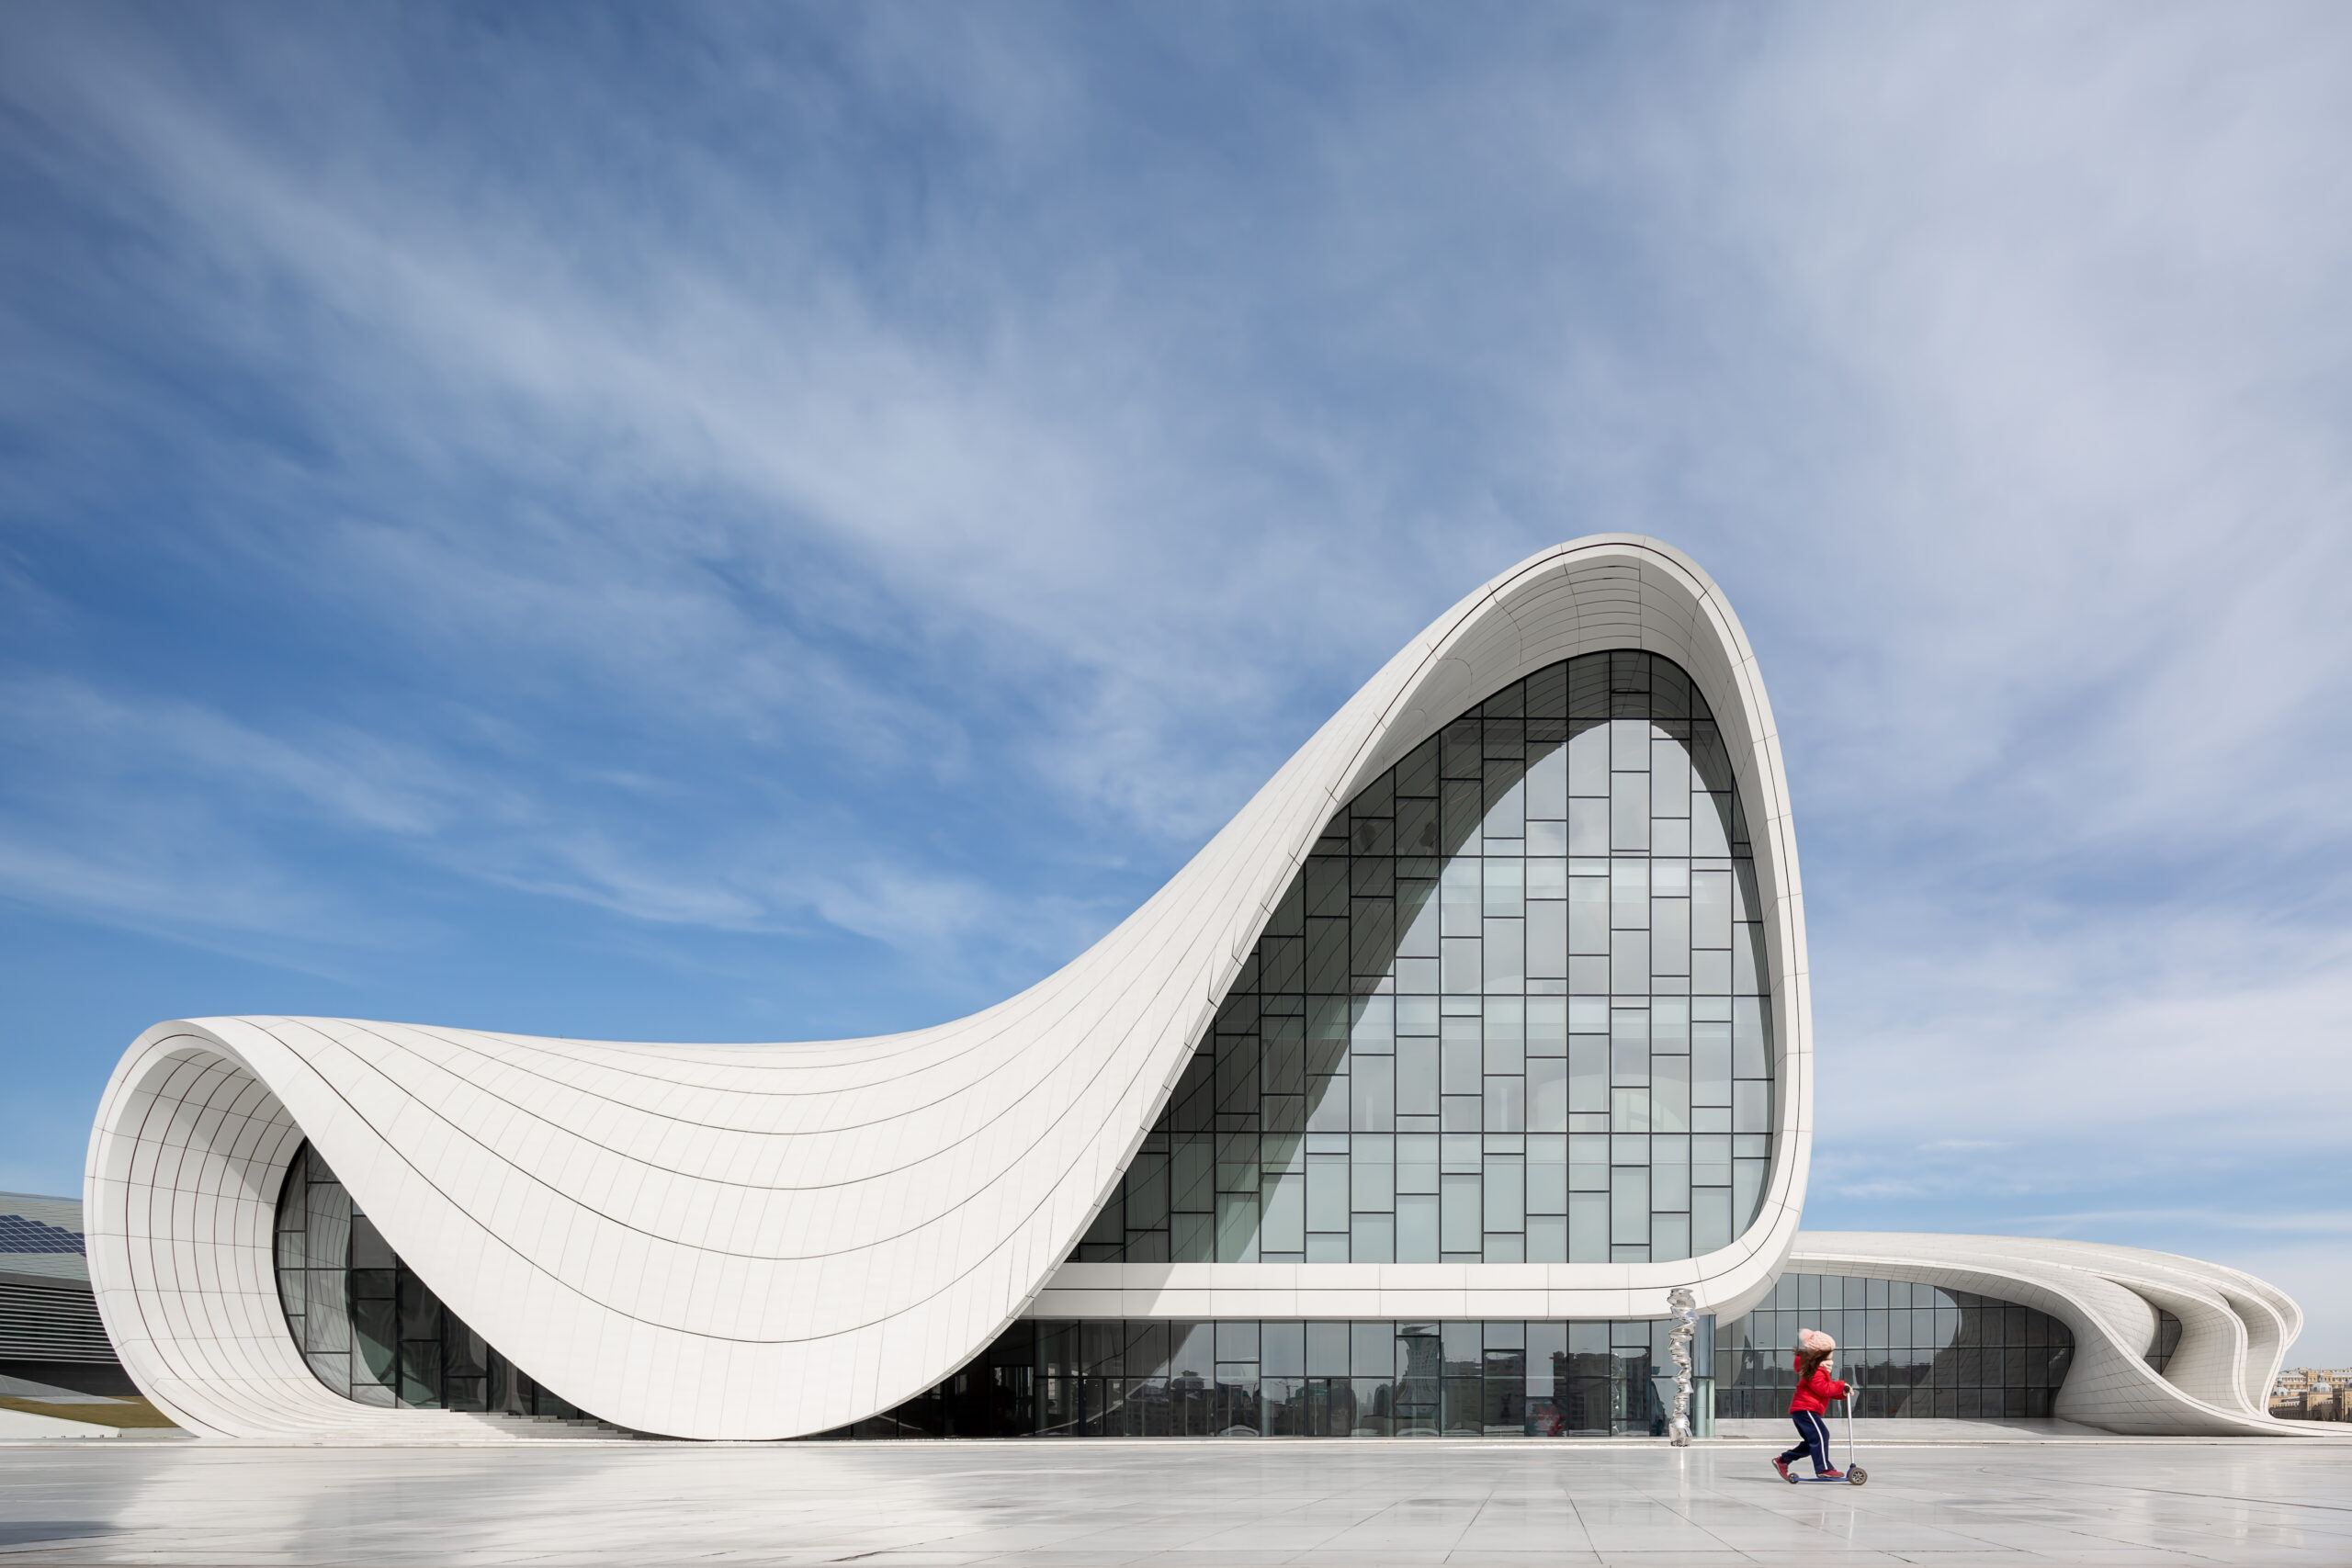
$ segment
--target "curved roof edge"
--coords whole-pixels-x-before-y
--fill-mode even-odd
[[[1719,588],[1685,556],[1656,540],[1610,534],[1540,551],[1462,600],[1383,667],[1169,883],[1086,953],[1019,995],[965,1020],[871,1040],[740,1047],[599,1043],[345,1020],[251,1017],[160,1023],[128,1050],[101,1099],[85,1177],[93,1285],[125,1365],[156,1402],[195,1430],[236,1436],[413,1428],[437,1413],[374,1410],[338,1399],[310,1377],[279,1310],[271,1260],[274,1201],[288,1158],[307,1134],[396,1249],[457,1313],[531,1376],[587,1410],[641,1431],[704,1438],[783,1438],[840,1427],[911,1397],[968,1360],[1047,1288],[1157,1116],[1193,1045],[1332,810],[1460,711],[1532,671],[1582,653],[1633,647],[1669,656],[1695,679],[1723,728],[1750,820],[1773,984],[1776,1153],[1757,1220],[1729,1248],[1674,1264],[1483,1266],[1478,1283],[1614,1303],[1608,1315],[1663,1315],[1670,1289],[1690,1287],[1706,1311],[1738,1312],[1767,1291],[1793,1239],[1804,1193],[1812,1119],[1811,1031],[1801,886],[1779,740],[1751,648]],[[1422,1280],[1374,1282],[1363,1314],[1429,1311]]]

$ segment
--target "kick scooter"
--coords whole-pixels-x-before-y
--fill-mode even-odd
[[[1868,1472],[1854,1461],[1854,1424],[1855,1391],[1850,1390],[1845,1400],[1848,1436],[1849,1461],[1844,1478],[1852,1485],[1859,1487],[1867,1483]]]
[[[1844,1400],[1848,1437],[1849,1462],[1842,1476],[1803,1478],[1792,1472],[1787,1473],[1786,1478],[1791,1484],[1801,1484],[1807,1479],[1820,1481],[1838,1479],[1858,1487],[1867,1483],[1868,1472],[1854,1462],[1854,1447],[1853,1426],[1856,1399],[1854,1391],[1850,1390]]]

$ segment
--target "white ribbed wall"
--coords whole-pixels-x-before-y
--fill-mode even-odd
[[[278,1314],[269,1265],[271,1206],[287,1158],[306,1134],[397,1250],[456,1312],[526,1372],[587,1410],[640,1430],[695,1437],[772,1438],[824,1430],[891,1406],[952,1372],[1050,1286],[1037,1310],[1105,1314],[1662,1316],[1670,1288],[1690,1287],[1704,1311],[1739,1312],[1768,1290],[1795,1234],[1810,1151],[1811,1037],[1801,889],[1779,743],[1751,649],[1723,595],[1689,559],[1654,540],[1607,535],[1543,551],[1461,602],[1378,672],[1162,890],[1070,965],[1001,1005],[937,1028],[862,1041],[741,1046],[617,1044],[339,1020],[243,1017],[162,1023],[135,1042],[108,1086],[94,1133],[85,1185],[94,1286],[127,1367],[159,1403],[200,1430],[227,1434],[422,1430],[434,1414],[363,1409],[309,1380]],[[1654,650],[1690,671],[1723,728],[1755,842],[1774,1011],[1776,1156],[1757,1220],[1730,1247],[1685,1262],[1602,1265],[1059,1266],[1109,1192],[1329,813],[1463,709],[1545,664],[1616,647]]]

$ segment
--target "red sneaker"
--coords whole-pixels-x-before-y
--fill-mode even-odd
[[[1833,1468],[1815,1474],[1811,1479],[1822,1482],[1846,1481],[1845,1472]]]
[[[1788,1460],[1775,1456],[1771,1462],[1781,1478],[1792,1484],[1798,1483],[1798,1477],[1791,1474]]]

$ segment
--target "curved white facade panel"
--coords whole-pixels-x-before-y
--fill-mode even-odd
[[[889,1407],[953,1372],[1046,1288],[1124,1314],[1658,1316],[1679,1285],[1708,1310],[1736,1313],[1769,1288],[1796,1233],[1812,1131],[1810,1021],[1800,883],[1777,736],[1751,649],[1722,593],[1690,559],[1655,540],[1606,535],[1544,550],[1463,600],[1379,671],[1166,886],[1070,965],[996,1008],[931,1029],[861,1041],[736,1046],[608,1043],[350,1021],[253,1017],[158,1024],[130,1048],[103,1097],[85,1178],[93,1284],[124,1364],[156,1403],[196,1431],[223,1435],[481,1430],[478,1417],[357,1406],[312,1379],[289,1336],[272,1271],[273,1205],[289,1157],[307,1135],[397,1252],[465,1322],[538,1382],[605,1418],[647,1432],[706,1438],[780,1438],[832,1428]],[[1279,898],[1333,811],[1458,713],[1528,672],[1581,653],[1645,649],[1687,669],[1720,723],[1754,842],[1772,1013],[1775,1152],[1755,1218],[1728,1247],[1672,1264],[1061,1266],[1119,1178]]]
[[[2064,1322],[2074,1335],[2074,1359],[2055,1403],[2056,1416],[2120,1433],[2199,1436],[2337,1436],[2324,1427],[2274,1419],[2267,1414],[2266,1394],[2302,1321],[2299,1307],[2283,1292],[2252,1275],[2175,1255],[2088,1242],[1939,1234],[1802,1232],[1787,1262],[1791,1270],[1901,1280],[1988,1296],[2038,1309]],[[2181,1335],[2162,1373],[2145,1359],[2159,1325],[2159,1308],[2180,1320]]]

